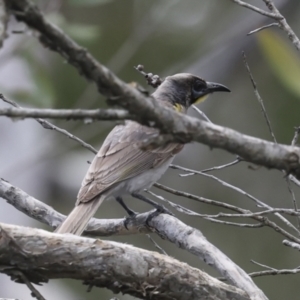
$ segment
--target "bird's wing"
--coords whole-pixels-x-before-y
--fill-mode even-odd
[[[83,181],[77,197],[77,204],[84,202],[88,202],[101,193],[119,182],[136,176],[149,169],[157,167],[180,151],[184,145],[173,143],[150,150],[144,151],[140,149],[139,144],[144,139],[157,135],[157,129],[145,127],[135,122],[127,121],[125,125],[116,126],[107,137],[98,153],[95,157],[91,164]]]

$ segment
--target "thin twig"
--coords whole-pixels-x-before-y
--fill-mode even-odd
[[[245,7],[256,12],[260,14],[274,19],[279,19],[277,20],[284,18],[281,16],[276,15],[278,14],[267,12],[269,11],[265,11],[253,5],[247,3],[243,1],[237,0],[230,0],[233,2],[243,7]]]
[[[40,118],[36,119],[36,120],[43,128],[53,130],[60,133],[77,142],[82,146],[87,149],[96,154],[97,152],[97,150],[89,144],[85,142],[76,136],[70,133],[66,130],[55,125],[51,123],[50,122]],[[0,94],[0,99],[1,99],[6,103],[18,108],[23,108],[20,106],[15,102],[11,100],[6,98],[3,94]]]
[[[273,214],[277,212],[283,213],[294,216],[298,216],[300,215],[300,211],[297,211],[297,212],[293,209],[275,208],[273,209],[267,210],[259,212],[255,212],[247,214],[232,214],[224,213],[220,212],[220,213],[214,215],[202,214],[196,214],[204,218],[251,218],[257,216],[261,216],[269,214]]]
[[[246,228],[260,228],[266,226],[262,223],[251,224],[247,223],[241,223],[225,221],[212,218],[204,218],[214,223],[218,223],[220,224],[232,226]]]
[[[271,125],[271,123],[265,108],[263,100],[260,95],[258,91],[256,83],[254,80],[252,73],[248,64],[246,56],[244,51],[242,52],[244,64],[250,77],[256,97],[261,107],[262,112],[266,121],[269,131],[272,137],[274,142],[277,143],[277,141]],[[288,189],[292,197],[292,201],[295,211],[297,211],[297,205],[295,195],[292,189],[290,182],[289,177],[286,177],[286,181],[287,183]],[[300,217],[297,218],[298,222],[298,228],[300,228]],[[300,231],[298,234],[300,235]]]
[[[212,121],[208,118],[204,112],[200,110],[197,106],[193,105],[192,104],[192,108],[198,113],[199,113],[202,118],[206,121],[210,123],[212,123]]]
[[[300,273],[300,269],[284,269],[280,270],[267,270],[258,272],[254,272],[247,274],[253,278],[254,277],[264,276],[271,275],[281,275],[296,274]]]
[[[248,34],[247,32],[247,36],[251,35],[252,34],[256,33],[265,29],[276,26],[279,27],[279,24],[277,23],[272,23],[267,25],[266,25],[258,28],[249,32]]]
[[[294,146],[296,145],[299,137],[300,131],[300,126],[296,127],[295,126],[295,131],[294,136],[292,140],[291,145]]]
[[[23,272],[16,270],[15,270],[11,272],[13,273],[13,274],[18,276],[19,277],[20,277],[24,284],[26,284],[29,289],[31,292],[32,297],[33,297],[39,300],[47,300],[41,294],[32,284],[24,274]]]
[[[218,201],[203,197],[194,195],[189,193],[173,189],[159,183],[155,183],[153,186],[177,196],[181,196],[199,202],[224,208],[238,212],[243,213],[250,213],[250,211],[224,202]]]
[[[209,204],[227,208],[241,213],[251,213],[247,210],[231,205],[221,202],[194,195],[192,194],[176,190],[158,183],[155,183],[154,186],[178,196],[182,196],[193,200]],[[263,223],[265,225],[273,229],[277,232],[281,234],[291,240],[295,242],[300,243],[300,239],[297,238],[279,226],[274,222],[269,220],[267,217],[261,216],[254,216],[253,219]],[[298,232],[297,228],[290,224],[291,229],[292,228],[297,232]],[[282,220],[286,220],[288,222],[286,219],[279,214],[279,216]],[[265,204],[264,203],[265,207],[269,207]],[[276,215],[278,214],[277,212]]]
[[[198,171],[182,167],[178,166],[176,166],[176,168],[184,171],[198,175],[201,175],[212,179],[218,182],[224,186],[234,190],[242,195],[247,197],[253,201],[258,205],[261,206],[265,206],[265,203],[264,203],[255,197],[248,193],[242,189],[230,184],[227,182],[211,174],[207,174],[201,171]],[[271,209],[273,208],[269,207],[267,208]]]
[[[253,77],[249,66],[247,60],[244,50],[242,53],[243,57],[243,61],[248,73],[253,86],[254,92],[257,99],[261,107],[261,110],[263,114],[267,124],[269,131],[274,142],[277,143],[277,141],[271,125],[271,123],[265,108],[263,100],[260,95],[257,88],[256,82],[255,82]]]
[[[291,182],[295,182],[294,183],[298,180],[296,178],[295,181],[292,175],[288,175],[290,176],[285,176],[288,188],[288,190],[292,197],[292,201],[295,211],[298,211],[298,208],[295,194],[293,189],[291,185]],[[295,133],[291,143],[292,146],[296,146],[295,145],[298,139],[299,129],[300,128],[295,128]],[[298,215],[297,219],[298,223],[298,227],[300,230],[300,218]]]
[[[271,18],[278,22],[278,24],[279,28],[283,30],[288,36],[291,41],[298,51],[300,51],[300,41],[296,34],[295,33],[289,25],[284,17],[280,12],[275,5],[272,0],[263,0],[270,11],[270,12],[265,11],[257,7],[240,0],[230,0],[233,2],[243,7],[245,7],[254,11],[260,14]]]
[[[297,213],[298,209],[298,208],[295,194],[292,188],[290,178],[288,177],[286,177],[286,181],[288,188],[288,190],[292,197],[292,201],[294,209]],[[299,214],[297,218],[298,224],[298,229],[300,229],[300,218]],[[300,231],[299,234],[300,236]]]
[[[139,65],[134,67],[137,71],[145,77],[147,83],[151,86],[155,88],[156,88],[165,80],[159,77],[161,76],[151,73],[148,73],[144,72],[144,66],[140,64]]]
[[[248,273],[249,276],[253,278],[256,277],[272,275],[285,275],[296,274],[300,273],[300,269],[298,268],[294,268],[296,269],[283,269],[279,270],[275,269],[261,271]],[[226,281],[226,280],[223,276],[222,278],[218,277],[217,279],[221,281]]]
[[[186,171],[207,177],[217,181],[224,186],[234,190],[239,193],[247,197],[253,201],[258,205],[269,209],[273,209],[273,208],[255,197],[243,190],[242,189],[230,184],[211,174],[207,174],[200,171],[190,170],[186,168],[182,168],[182,170]],[[278,213],[274,214],[279,218],[288,226],[299,234],[300,233],[298,229],[290,222],[285,218]],[[180,168],[178,165],[178,169]]]
[[[284,17],[280,12],[275,5],[272,0],[263,0],[268,8],[271,12],[273,14],[278,18],[272,18],[278,20],[279,26],[284,32],[286,32],[289,38],[297,49],[299,52],[300,50],[300,41],[296,34],[295,33],[289,25]]]
[[[168,256],[167,252],[161,247],[160,247],[156,241],[152,238],[150,234],[146,234],[146,235],[153,244],[154,244],[155,248],[156,248],[163,254]]]
[[[291,181],[292,182],[299,187],[300,187],[300,181],[296,179],[293,175],[290,175],[288,176]]]
[[[265,225],[261,223],[255,224],[249,224],[243,223],[231,222],[220,220],[216,220],[213,216],[202,214],[196,213],[196,212],[189,209],[178,204],[176,204],[171,201],[164,198],[163,196],[155,194],[154,192],[147,190],[147,192],[158,199],[159,199],[167,203],[178,211],[185,214],[192,216],[200,217],[206,220],[216,223],[220,223],[225,225],[229,225],[239,227],[255,228],[259,228],[264,226]]]
[[[257,262],[253,260],[250,260],[252,263],[267,269],[270,270],[277,270],[275,268],[262,264]]]
[[[219,170],[235,165],[242,161],[240,158],[237,158],[237,159],[233,161],[226,164],[225,164],[218,166],[213,167],[202,170],[200,171],[203,172],[203,173],[212,171]],[[172,164],[171,163],[170,168],[174,169],[183,170],[189,170],[181,166]],[[191,172],[184,174],[180,174],[181,177],[191,176],[197,174],[193,172]]]

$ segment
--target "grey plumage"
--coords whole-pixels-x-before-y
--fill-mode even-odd
[[[118,125],[109,133],[99,151],[92,162],[83,181],[77,197],[75,207],[64,222],[55,231],[62,234],[67,232],[79,235],[83,232],[90,220],[104,200],[111,197],[119,197],[125,194],[138,194],[146,188],[150,188],[163,174],[167,169],[176,154],[184,148],[182,144],[173,143],[150,150],[144,151],[140,149],[139,145],[142,140],[152,137],[158,134],[158,129],[144,126],[132,121],[126,121],[124,125]],[[190,105],[196,102],[201,98],[208,94],[218,90],[229,91],[226,87],[216,84],[215,89],[210,89],[211,84],[197,77],[190,74],[179,74],[165,78],[167,79],[160,85],[152,96],[154,97],[164,105],[185,113]]]

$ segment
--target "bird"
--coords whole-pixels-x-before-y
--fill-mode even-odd
[[[55,230],[56,233],[70,233],[76,235],[81,235],[86,228],[89,221],[94,215],[103,201],[112,198],[116,199],[126,211],[130,217],[134,217],[136,213],[125,205],[123,200],[123,196],[128,194],[135,198],[148,203],[155,207],[160,213],[170,213],[165,207],[155,202],[141,194],[144,189],[148,189],[156,182],[157,182],[166,171],[177,153],[183,149],[184,145],[179,143],[171,143],[148,150],[142,150],[140,146],[142,141],[156,136],[159,132],[158,128],[148,127],[140,124],[134,121],[128,120],[124,124],[115,126],[107,136],[97,154],[90,165],[81,185],[74,208],[64,221]],[[187,73],[179,73],[165,78],[151,96],[157,100],[162,106],[167,107],[181,113],[185,114],[190,106],[204,101],[208,95],[214,92],[231,92],[225,85],[206,81],[195,75]]]

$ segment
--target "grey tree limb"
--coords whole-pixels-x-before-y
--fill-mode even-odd
[[[135,220],[130,220],[127,225],[128,231],[124,225],[124,219],[92,219],[89,224],[85,234],[91,236],[104,236],[143,233],[154,231],[162,237],[195,255],[202,260],[215,269],[231,283],[236,286],[244,290],[254,299],[266,299],[247,274],[213,245],[207,241],[200,231],[187,225],[170,215],[162,214],[151,218],[153,211],[147,213],[139,214]],[[0,197],[6,199],[9,204],[33,218],[54,228],[58,226],[65,216],[59,213],[49,206],[30,196],[20,189],[1,179],[0,180]]]
[[[160,300],[179,299],[189,300],[196,299],[217,300],[236,299],[243,300],[264,298],[251,298],[242,290],[221,282],[201,271],[170,257],[131,246],[115,242],[104,241],[70,235],[53,234],[42,230],[11,225],[1,223],[0,228],[0,272],[10,275],[13,271],[17,269],[25,273],[27,278],[36,283],[47,282],[48,279],[61,278],[71,278],[84,281],[89,286],[105,287],[116,293],[123,292],[144,299],[156,299]]]
[[[295,249],[299,251],[300,251],[300,244],[298,243],[292,242],[288,240],[283,240],[283,244],[290,247]]]
[[[165,239],[167,239],[181,248],[187,250],[215,269],[232,284],[239,287],[248,293],[251,299],[268,299],[263,293],[253,282],[250,276],[245,273],[245,271],[232,262],[228,257],[206,239],[200,231],[185,224],[176,218],[170,216],[167,218],[154,218],[149,221],[148,222],[151,227],[155,228],[158,234]]]
[[[0,196],[10,204],[23,213],[32,218],[55,229],[66,217],[66,216],[58,212],[48,205],[36,199],[17,187],[14,186],[0,177]],[[96,219],[94,218],[90,221],[85,234],[91,236],[103,236],[124,235],[142,233],[147,233],[152,232],[145,225],[150,213],[139,214],[135,221],[129,221],[126,229],[124,225],[124,219]]]
[[[123,120],[132,118],[127,111],[119,109],[96,109],[92,110],[80,109],[48,109],[26,108],[0,108],[0,116],[6,116],[12,118],[22,118],[20,119],[29,118],[35,118],[33,119],[43,118],[77,120]]]
[[[242,134],[234,130],[212,124],[184,115],[175,112],[162,106],[154,99],[146,96],[134,88],[123,82],[105,67],[95,60],[95,58],[66,35],[59,29],[47,21],[37,7],[27,0],[6,0],[6,3],[18,20],[24,22],[30,27],[38,32],[40,41],[48,48],[59,53],[85,77],[96,84],[100,93],[109,98],[111,103],[116,104],[126,109],[130,115],[134,116],[135,120],[145,125],[158,127],[162,134],[155,139],[150,141],[144,141],[144,144],[148,145],[162,144],[175,141],[185,143],[196,141],[207,145],[211,147],[221,148],[230,152],[238,155],[245,160],[269,168],[273,168],[283,170],[300,180],[300,149],[296,147],[277,144]]]

